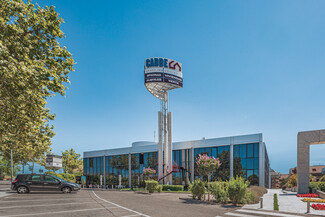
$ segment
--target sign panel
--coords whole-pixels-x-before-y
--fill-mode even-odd
[[[84,187],[86,184],[86,176],[81,176],[81,183]]]
[[[182,64],[179,62],[171,59],[159,57],[152,57],[154,58],[149,58],[145,60],[145,71],[144,69],[145,77],[145,83],[158,82],[167,83],[172,84],[179,87],[183,87],[183,83]]]
[[[48,155],[46,159],[46,167],[53,167],[62,168],[62,158],[61,156],[53,155]]]

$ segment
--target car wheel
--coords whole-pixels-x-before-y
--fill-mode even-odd
[[[69,187],[63,187],[62,190],[63,193],[71,193],[71,188]]]
[[[17,193],[22,194],[30,192],[29,191],[27,187],[23,186],[19,186],[17,189]]]

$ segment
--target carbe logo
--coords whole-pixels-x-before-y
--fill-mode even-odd
[[[155,67],[162,67],[171,69],[176,70],[178,70],[180,72],[182,71],[181,64],[179,62],[165,58],[148,58],[150,59],[146,59],[145,64],[146,68]]]

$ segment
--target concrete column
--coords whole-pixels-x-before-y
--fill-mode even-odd
[[[128,158],[129,159],[128,163],[129,161],[128,166],[128,173],[129,177],[128,178],[129,184],[129,188],[131,188],[132,184],[132,175],[131,170],[132,172],[131,161],[131,153],[129,153]]]
[[[158,112],[158,179],[161,179],[163,176],[163,148],[162,139],[163,121],[163,116],[162,112]],[[163,184],[163,180],[160,180],[159,184]]]
[[[167,124],[168,140],[167,139],[168,147],[168,160],[169,172],[171,172],[173,168],[171,167],[173,167],[172,148],[172,116],[171,112],[168,112],[167,117]],[[172,174],[170,174],[167,179],[168,184],[172,185]]]
[[[259,145],[259,186],[264,186],[265,184],[265,146],[263,142],[260,142]]]
[[[297,155],[297,171],[298,175],[297,180],[298,193],[301,194],[309,193],[309,175],[310,155],[310,146],[309,139],[304,138],[305,136],[309,137],[308,136],[301,133],[298,133]]]
[[[103,159],[103,174],[104,178],[103,176],[103,183],[105,189],[106,187],[106,161],[105,163],[106,158],[104,154]]]
[[[233,154],[234,150],[233,152],[234,145],[232,143],[230,146],[230,178],[233,177],[234,167],[234,157],[233,159],[234,153]]]
[[[191,175],[191,183],[195,182],[194,181],[194,148],[193,146],[190,150],[190,165],[191,169],[190,167]]]
[[[313,130],[315,131],[311,131],[299,132],[297,138],[297,181],[298,193],[301,194],[308,193],[309,189],[309,174],[310,152],[310,145],[317,144],[324,144],[325,142],[325,130]]]

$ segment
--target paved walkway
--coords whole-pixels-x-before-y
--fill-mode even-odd
[[[258,204],[249,204],[244,206],[243,208],[256,209],[262,210],[264,209],[267,210],[273,210],[273,200],[274,194],[277,194],[278,196],[279,211],[293,213],[306,214],[307,210],[307,203],[302,201],[301,202],[302,198],[296,197],[297,192],[289,192],[283,191],[280,189],[268,189],[268,193],[263,196],[263,209],[262,209],[258,208],[261,206]],[[325,210],[321,211],[322,210],[315,210],[312,208],[310,208],[310,214],[323,215],[325,215]],[[311,205],[313,204],[312,202]]]

